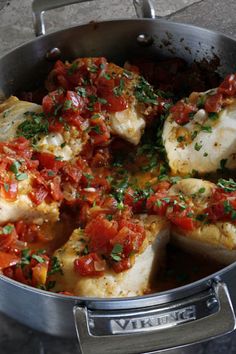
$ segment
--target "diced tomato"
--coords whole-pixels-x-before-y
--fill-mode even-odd
[[[111,244],[114,246],[116,244],[120,244],[124,247],[122,253],[125,257],[129,257],[132,252],[138,252],[144,240],[145,236],[145,231],[143,227],[141,225],[131,221],[128,221],[124,219],[122,219],[119,223],[120,230],[116,236],[111,240]]]
[[[221,110],[222,106],[222,102],[223,98],[222,94],[218,93],[217,94],[211,95],[207,98],[204,106],[206,111],[209,113],[214,112],[219,112]]]
[[[102,149],[98,149],[95,153],[95,154],[92,159],[91,163],[91,167],[96,167],[94,168],[103,167],[107,166],[110,160],[110,153],[108,149],[106,148]]]
[[[64,63],[60,60],[57,60],[54,66],[54,68],[53,68],[58,75],[66,75],[66,67]]]
[[[63,132],[64,128],[64,127],[63,123],[60,122],[55,120],[54,118],[50,123],[49,126],[48,130],[50,131],[48,132],[56,132],[60,133]]]
[[[236,95],[236,75],[234,74],[229,74],[220,85],[218,89],[218,92],[223,95],[231,97]]]
[[[163,182],[159,182],[154,188],[155,191],[166,191],[171,187],[171,183],[167,181],[161,181]]]
[[[56,158],[55,155],[52,154],[47,152],[41,152],[36,154],[38,161],[39,159],[40,165],[43,169],[44,168],[51,170],[57,171],[64,166],[64,162],[59,159]]]
[[[105,266],[105,261],[104,261],[95,253],[90,253],[90,254],[83,256],[79,258],[74,261],[74,268],[75,272],[78,272],[80,276],[101,276],[104,274]]]
[[[91,130],[89,134],[93,145],[102,145],[110,140],[110,133],[103,119],[99,117],[100,118],[93,119],[92,118],[90,122]]]
[[[123,259],[122,259],[118,262],[112,262],[112,267],[115,272],[118,273],[122,272],[129,269],[130,267],[131,269],[131,263],[129,258],[125,258]]]
[[[166,197],[166,193],[161,192],[157,192],[149,197],[147,200],[146,207],[149,214],[156,214],[161,216],[165,216],[169,203],[168,204],[168,199],[166,200],[162,198],[164,198]]]
[[[13,181],[6,180],[5,182],[0,182],[0,192],[2,197],[8,201],[15,201],[17,197],[18,189],[18,183]]]
[[[50,193],[53,200],[57,201],[61,201],[63,198],[63,194],[61,190],[61,178],[59,176],[55,176],[57,177],[54,177],[50,184]]]
[[[208,220],[215,222],[221,219],[222,220],[225,216],[225,212],[223,203],[216,203],[218,204],[213,204],[211,205],[204,211],[207,215],[208,216]]]
[[[190,212],[187,209],[181,212],[175,211],[171,212],[173,213],[168,213],[167,217],[173,224],[185,230],[189,231],[193,231],[196,227],[196,223],[193,218],[187,215]]]
[[[17,234],[18,234],[19,238],[19,240],[26,242],[35,242],[38,238],[38,234],[40,233],[40,229],[38,225],[32,224],[26,224],[23,220],[16,222],[15,226]]]
[[[63,104],[65,99],[64,92],[65,91],[60,90],[56,90],[52,92],[51,92],[46,96],[44,97],[42,102],[43,110],[46,114],[51,115],[55,115],[55,109],[57,109],[58,111],[59,106]]]
[[[116,235],[118,231],[118,226],[117,222],[112,220],[112,221],[107,220],[105,216],[104,215],[100,215],[93,219],[86,225],[85,229],[85,233],[90,239],[89,246],[89,250],[92,252],[96,252],[104,254],[105,253],[109,252],[110,246],[110,240],[114,238]]]
[[[63,174],[64,177],[66,181],[69,181],[77,183],[79,182],[82,176],[82,171],[75,166],[70,163],[65,163],[62,170]]]
[[[103,97],[106,99],[107,103],[102,106],[102,110],[103,109],[111,113],[118,112],[122,111],[128,108],[128,103],[126,99],[122,96],[115,96],[114,94],[110,94]]]
[[[24,268],[24,272],[23,269],[21,267],[17,267],[14,269],[14,273],[13,278],[17,281],[21,283],[30,285],[31,284],[30,275],[31,270],[29,266],[25,266]]]
[[[208,220],[215,222],[218,220],[227,221],[233,221],[232,214],[236,209],[236,193],[234,192],[226,192],[219,188],[218,188],[214,190],[214,191],[208,206],[204,212],[208,215]]]
[[[141,213],[143,210],[145,206],[145,202],[146,202],[144,197],[139,197],[139,196],[130,186],[126,191],[124,195],[123,203],[126,205],[128,205],[133,208],[134,213]]]
[[[78,95],[76,92],[72,91],[67,91],[65,98],[63,109],[67,116],[76,112],[78,113],[82,112],[83,109],[85,105],[85,99]]]
[[[180,101],[175,104],[175,105],[171,107],[170,111],[172,114],[173,119],[174,119],[177,124],[183,125],[187,123],[191,120],[191,118],[190,114],[194,112],[196,112],[196,108],[189,104]]]
[[[98,201],[100,198],[101,192],[98,190],[94,191],[82,190],[78,192],[79,195],[79,199],[84,203],[85,201],[89,203],[91,207],[96,201]]]
[[[68,124],[73,126],[80,130],[82,130],[83,124],[85,121],[80,115],[80,114],[75,112],[72,114],[67,114],[67,113],[63,115],[63,116]]]
[[[110,78],[106,78],[105,76],[101,76],[98,80],[98,94],[99,94],[103,97],[108,94],[112,93],[113,88],[115,87],[115,83],[114,79]]]
[[[29,196],[33,203],[37,205],[41,204],[47,196],[48,195],[48,191],[43,185],[39,186],[31,192],[30,191]]]
[[[20,258],[14,254],[8,253],[1,251],[0,252],[0,269],[3,269],[12,266],[16,264],[20,261]]]
[[[10,250],[8,249],[14,247],[15,242],[17,239],[17,235],[15,229],[13,225],[10,224],[6,226],[8,226],[10,227],[9,232],[3,231],[7,228],[1,227],[0,230],[0,249],[3,251]]]

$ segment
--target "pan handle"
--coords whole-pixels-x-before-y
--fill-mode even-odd
[[[36,36],[45,35],[46,31],[45,30],[45,25],[43,16],[44,12],[53,9],[73,4],[87,2],[93,0],[37,0],[33,0],[32,4],[33,18],[35,32]],[[155,11],[153,6],[150,0],[133,0],[133,1],[137,16],[143,18],[155,18]]]
[[[158,351],[186,345],[203,341],[231,332],[235,329],[235,316],[226,284],[222,282],[218,282],[213,284],[212,288],[187,298],[177,301],[151,307],[128,310],[105,310],[91,310],[86,307],[80,306],[75,306],[74,311],[75,321],[81,352],[81,354],[92,354],[90,353],[102,354],[106,353],[113,354],[137,354]]]

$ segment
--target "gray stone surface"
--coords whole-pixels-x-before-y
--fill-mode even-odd
[[[236,10],[236,0],[154,0],[155,8],[159,16],[168,16],[171,20],[195,24],[201,26],[224,32],[229,35],[236,36],[236,22],[235,18]],[[39,333],[19,324],[3,315],[0,315],[0,354],[74,354],[78,353],[78,348],[75,340],[68,340],[59,338],[55,338]],[[93,20],[101,20],[110,18],[127,17],[136,17],[131,0],[98,0],[91,3],[70,6],[63,9],[58,9],[46,14],[45,17],[48,31],[53,31],[68,26],[87,22]],[[34,37],[30,4],[31,6],[31,0],[0,0],[0,55],[20,44]],[[196,345],[187,349],[176,350],[173,354],[236,354],[236,334],[231,334],[220,338],[200,345]]]

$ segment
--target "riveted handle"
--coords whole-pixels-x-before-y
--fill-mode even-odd
[[[76,306],[74,310],[75,322],[80,346],[82,354],[102,354],[106,353],[113,354],[137,354],[167,349],[203,341],[228,333],[234,330],[235,326],[235,316],[226,285],[224,283],[218,282],[210,289],[180,301],[171,302],[164,305],[138,309],[111,311],[92,310],[82,306]]]
[[[45,27],[43,15],[45,11],[73,4],[87,2],[93,0],[33,0],[32,4],[33,18],[35,32],[36,36],[45,35]],[[145,18],[155,18],[155,11],[153,6],[150,0],[133,0],[134,6],[138,17]]]

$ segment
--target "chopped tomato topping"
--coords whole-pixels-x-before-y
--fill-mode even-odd
[[[210,113],[213,112],[219,112],[221,110],[222,106],[222,102],[223,98],[222,94],[218,93],[217,94],[211,95],[207,98],[204,106],[206,111]]]
[[[107,220],[105,216],[101,215],[100,215],[93,219],[86,225],[85,231],[86,235],[90,238],[89,246],[89,250],[92,252],[106,253],[110,251],[110,240],[114,238],[116,235],[118,231],[118,226],[117,222],[112,220],[112,221]]]
[[[16,264],[20,261],[20,258],[14,254],[9,253],[1,251],[0,252],[0,269],[3,269],[12,266]]]
[[[90,134],[89,134],[92,140],[93,145],[102,145],[110,140],[110,133],[107,126],[104,121],[100,116],[99,118],[91,119],[90,122],[91,129],[90,130]]]
[[[55,110],[59,108],[64,102],[64,92],[61,90],[56,90],[52,92],[51,92],[46,96],[44,97],[42,102],[43,110],[46,114],[51,115],[55,115]]]
[[[182,211],[174,211],[170,213],[167,214],[168,219],[174,224],[179,227],[185,230],[189,231],[193,231],[196,227],[196,223],[192,217],[188,215],[190,211],[189,209],[186,209]]]
[[[223,96],[227,96],[231,97],[236,95],[236,75],[234,74],[229,74],[220,85],[218,89],[218,91],[219,93],[225,95]]]
[[[0,181],[0,193],[2,197],[8,201],[15,201],[17,197],[18,189],[18,183],[14,181],[11,181],[7,179],[3,182]]]
[[[40,164],[41,167],[44,168],[51,170],[58,171],[64,164],[64,162],[62,161],[54,155],[50,153],[46,152],[39,152],[41,153],[37,153],[37,159],[39,160]]]
[[[128,108],[128,103],[124,97],[122,96],[116,96],[113,94],[108,94],[110,95],[106,95],[105,98],[107,102],[101,107],[111,113],[118,112],[122,111]]]
[[[191,120],[191,113],[192,113],[196,112],[196,108],[189,104],[180,101],[175,104],[175,105],[171,107],[170,111],[172,115],[173,118],[177,124],[183,125],[187,123]]]
[[[74,261],[74,267],[75,271],[79,273],[79,275],[84,276],[100,276],[104,274],[105,266],[105,264],[103,260],[95,253],[90,253],[90,254],[83,256],[79,258]]]

